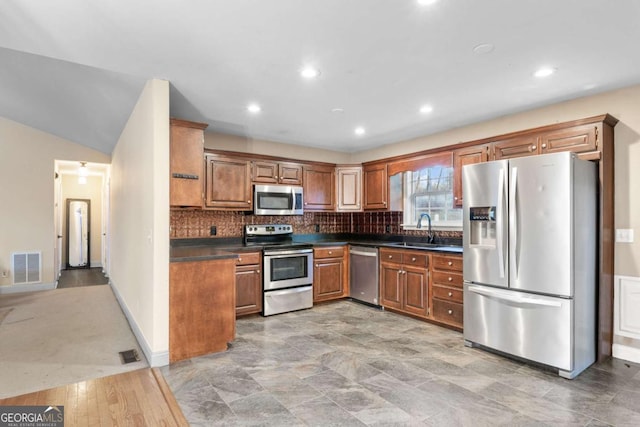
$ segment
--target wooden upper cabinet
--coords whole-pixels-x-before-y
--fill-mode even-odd
[[[466,165],[479,163],[488,161],[490,148],[489,144],[481,144],[483,145],[473,146],[456,150],[453,152],[454,178],[453,186],[454,206],[461,207],[463,203],[462,180],[462,168]]]
[[[540,138],[540,146],[542,154],[566,151],[578,152],[593,151],[598,150],[599,124],[589,124],[580,125],[554,131],[543,133]]]
[[[251,211],[253,206],[252,199],[251,165],[250,161],[246,160],[212,154],[205,155],[206,167],[206,191],[205,208],[242,210]]]
[[[537,135],[527,135],[493,142],[493,159],[497,160],[535,155],[539,154],[539,139]]]
[[[335,207],[335,172],[334,167],[330,166],[312,165],[304,165],[303,170],[304,174],[303,183],[304,210],[322,210],[333,211]]]
[[[363,166],[363,210],[379,210],[388,209],[388,188],[387,165],[386,163],[380,163]]]
[[[303,166],[297,163],[285,162],[261,161],[253,161],[253,175],[252,180],[256,183],[267,183],[293,185],[302,185],[303,175]]]
[[[362,199],[361,195],[362,185],[362,168],[358,166],[336,166],[337,200],[337,211],[362,211]]]
[[[209,125],[202,123],[198,123],[175,119],[170,119],[170,205],[177,207],[202,207],[203,203],[204,173],[203,157],[204,153],[204,129]]]

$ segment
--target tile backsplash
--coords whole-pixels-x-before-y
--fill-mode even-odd
[[[244,226],[252,224],[292,224],[295,234],[311,234],[316,232],[316,225],[321,233],[395,234],[419,237],[427,234],[426,230],[401,230],[402,212],[357,212],[353,213],[333,212],[306,212],[302,215],[288,216],[259,216],[238,211],[186,210],[173,209],[170,216],[170,238],[235,237],[242,237]],[[439,237],[460,238],[462,234],[458,231],[437,231]],[[210,236],[210,226],[216,226],[216,236]]]

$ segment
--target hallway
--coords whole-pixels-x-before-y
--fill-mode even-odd
[[[91,286],[108,284],[108,279],[102,272],[102,268],[98,267],[99,268],[79,269],[71,269],[61,270],[61,274],[58,282],[57,289],[69,288],[87,286]]]

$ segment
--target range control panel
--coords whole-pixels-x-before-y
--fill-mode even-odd
[[[267,235],[271,235],[292,234],[293,230],[292,226],[288,224],[267,224],[263,225],[245,225],[245,235],[254,236]]]

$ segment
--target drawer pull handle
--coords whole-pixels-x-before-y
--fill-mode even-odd
[[[448,292],[448,296],[451,297],[453,296],[453,293],[452,292]]]
[[[452,281],[452,277],[448,277],[448,281],[451,282]]]
[[[453,313],[453,312],[450,308],[448,311],[449,316],[450,315],[454,314]]]
[[[453,262],[452,264],[452,261],[448,261],[448,265],[451,266],[452,266]]]
[[[414,257],[412,257],[412,262],[415,262],[416,260],[416,258]]]

